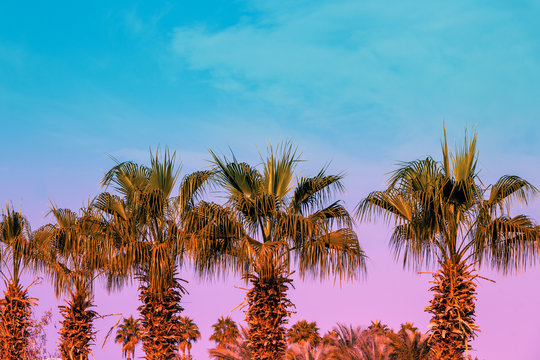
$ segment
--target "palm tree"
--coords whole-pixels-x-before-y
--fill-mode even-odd
[[[105,262],[100,241],[103,235],[99,220],[94,213],[87,209],[83,209],[80,216],[68,209],[58,209],[53,206],[50,212],[54,218],[54,223],[50,223],[38,229],[34,235],[34,248],[37,254],[36,261],[37,268],[44,270],[53,282],[56,296],[69,295],[65,305],[58,307],[63,318],[60,332],[59,350],[63,359],[70,360],[87,360],[91,351],[90,347],[95,338],[93,323],[98,314],[93,309],[93,281],[99,270],[104,268]]]
[[[179,344],[179,348],[182,352],[182,360],[191,360],[190,352],[192,347],[192,343],[193,343],[199,340],[201,336],[198,327],[193,320],[188,317],[184,316],[180,318],[181,340]],[[187,359],[185,354],[187,348]]]
[[[178,264],[182,261],[187,235],[183,230],[188,214],[194,206],[194,200],[202,189],[211,172],[196,172],[183,178],[180,185],[180,194],[176,197],[172,196],[181,169],[175,164],[175,154],[166,150],[161,158],[159,150],[155,155],[151,154],[151,163],[149,167],[131,162],[119,163],[106,173],[102,181],[103,186],[113,186],[119,196],[104,191],[94,199],[93,205],[101,210],[106,223],[109,243],[108,289],[119,288],[128,280],[134,278],[139,279],[141,327],[143,349],[148,360],[169,360],[174,358],[180,332],[180,300],[184,290],[177,277]]]
[[[377,334],[384,335],[386,335],[391,332],[390,328],[385,324],[384,324],[378,320],[374,320],[376,321],[372,321],[370,325],[368,326],[368,330],[369,330]]]
[[[291,282],[289,277],[292,258],[296,260],[301,278],[309,275],[322,277],[333,275],[340,278],[354,278],[365,269],[365,256],[359,245],[357,237],[352,228],[352,221],[347,211],[339,201],[329,201],[334,192],[343,190],[342,175],[327,175],[324,169],[312,177],[299,177],[295,169],[301,160],[297,151],[290,143],[284,143],[275,151],[270,145],[267,157],[262,160],[262,170],[240,161],[233,155],[232,159],[211,152],[215,166],[215,180],[226,194],[227,202],[225,206],[210,203],[200,203],[198,214],[206,212],[206,221],[215,226],[204,231],[207,244],[200,249],[231,248],[227,254],[235,259],[237,268],[252,285],[247,294],[248,309],[246,315],[249,326],[249,344],[256,359],[277,359],[283,357],[286,347],[285,326],[292,305],[285,295]]]
[[[328,359],[337,360],[385,360],[389,359],[389,338],[385,335],[368,329],[364,330],[360,326],[355,327],[339,324],[334,329],[335,336],[330,337],[331,342],[328,346],[331,350]]]
[[[247,340],[249,336],[248,330],[244,327],[240,327],[239,332],[239,336],[231,343],[226,343],[221,347],[217,347],[208,351],[212,359],[221,360],[252,360],[252,354]]]
[[[296,343],[301,345],[305,343],[309,343],[313,347],[317,347],[321,341],[318,328],[316,322],[309,322],[309,323],[305,320],[300,320],[291,327],[287,333],[287,338],[289,343],[292,344]]]
[[[218,320],[218,322],[212,326],[214,330],[212,334],[209,339],[215,341],[218,348],[222,347],[226,344],[232,343],[236,340],[239,335],[239,331],[236,324],[229,316],[225,317],[221,316]]]
[[[440,269],[433,274],[434,284],[430,290],[435,294],[426,310],[433,315],[431,323],[431,354],[438,359],[462,359],[478,329],[474,321],[477,270],[482,263],[489,262],[494,268],[505,271],[524,267],[535,258],[538,249],[539,231],[532,219],[523,215],[511,216],[509,212],[514,200],[526,203],[537,194],[537,189],[528,182],[516,176],[503,176],[493,185],[487,186],[479,179],[477,169],[476,133],[451,155],[448,150],[445,131],[442,147],[443,161],[437,162],[431,158],[404,163],[390,175],[388,189],[369,194],[359,205],[357,211],[361,219],[368,220],[374,215],[381,215],[395,223],[395,230],[389,242],[398,256],[403,255],[404,264],[438,263]]]
[[[338,334],[335,330],[330,330],[326,332],[322,338],[322,345],[325,346],[332,345],[336,338],[337,338]]]
[[[122,323],[116,333],[115,342],[122,344],[122,348],[123,356],[127,357],[127,360],[131,360],[135,358],[135,346],[139,343],[141,336],[140,322],[139,319],[134,319],[132,315],[128,318],[123,318]]]
[[[290,360],[324,360],[328,359],[331,353],[332,349],[329,347],[323,347],[325,346],[317,347],[313,346],[308,342],[301,343],[303,344],[295,343],[290,345],[287,350],[286,354],[285,359]]]
[[[7,360],[25,359],[29,336],[29,328],[31,324],[31,309],[36,300],[28,297],[28,287],[24,288],[20,283],[20,276],[28,261],[31,249],[29,245],[32,237],[29,222],[21,213],[7,207],[0,223],[0,241],[2,245],[0,255],[8,275],[2,272],[6,286],[3,299],[0,299],[0,358]]]
[[[430,355],[429,338],[429,334],[422,334],[411,323],[401,324],[401,329],[395,334],[390,335],[391,341],[389,345],[390,349],[390,360],[428,360]]]

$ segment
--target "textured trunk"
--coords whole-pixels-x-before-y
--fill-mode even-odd
[[[91,346],[96,334],[93,330],[93,321],[96,317],[97,313],[89,308],[94,307],[92,296],[87,291],[77,291],[71,294],[71,299],[65,302],[68,305],[59,306],[60,313],[63,317],[62,326],[59,332],[60,338],[60,342],[59,349],[62,360],[88,360]]]
[[[252,359],[257,360],[279,360],[284,358],[285,352],[287,345],[285,334],[286,330],[284,326],[286,324],[291,313],[289,310],[293,304],[287,299],[286,294],[290,280],[283,276],[272,276],[263,278],[255,276],[250,276],[249,278],[253,288],[247,292],[248,312],[247,310],[246,319],[249,325],[249,333],[248,346],[252,354]]]
[[[457,263],[445,262],[440,262],[441,269],[434,274],[433,286],[430,290],[435,294],[426,310],[433,315],[431,322],[431,359],[444,360],[460,360],[465,359],[465,354],[470,348],[469,343],[475,336],[478,329],[475,323],[476,277],[473,267],[462,261]]]
[[[142,344],[147,360],[174,360],[178,342],[181,336],[179,324],[179,318],[180,312],[184,309],[180,306],[181,294],[183,291],[182,287],[176,282],[169,288],[159,293],[151,289],[146,281],[143,280],[139,288],[140,292],[140,299],[143,304],[138,308],[141,314]]]
[[[26,360],[27,356],[28,338],[29,334],[28,329],[30,324],[31,308],[34,303],[28,296],[27,290],[22,288],[22,286],[15,280],[7,285],[7,289],[4,293],[5,297],[0,300],[0,358],[3,360]]]

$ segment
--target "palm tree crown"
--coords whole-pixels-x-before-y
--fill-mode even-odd
[[[15,211],[8,206],[2,215],[2,219],[0,223],[0,242],[2,246],[0,248],[0,259],[7,265],[12,268],[8,270],[14,282],[18,282],[21,272],[31,259],[33,254],[31,245],[32,237],[32,232],[28,220],[19,212]]]
[[[321,341],[321,338],[319,334],[319,330],[317,326],[316,322],[308,322],[305,320],[300,320],[291,327],[287,333],[287,336],[289,343],[297,343],[301,345],[305,343],[309,343],[310,345],[315,347],[318,346]]]
[[[239,161],[233,155],[232,159],[218,156],[212,152],[215,166],[216,180],[227,195],[229,212],[223,214],[220,223],[228,222],[232,235],[238,242],[235,254],[244,267],[244,273],[257,273],[261,276],[271,268],[283,265],[288,269],[291,254],[296,258],[301,277],[309,274],[321,276],[334,275],[341,277],[354,278],[365,269],[365,256],[359,245],[356,235],[352,230],[352,220],[340,201],[330,201],[334,192],[343,190],[342,175],[327,175],[324,168],[314,177],[298,177],[296,167],[302,161],[296,149],[288,142],[275,149],[269,145],[267,158],[262,158],[262,170]]]
[[[0,259],[5,266],[2,272],[6,286],[4,293],[4,298],[0,299],[0,358],[8,360],[17,360],[25,357],[28,344],[29,330],[31,323],[31,309],[35,302],[28,295],[28,287],[24,288],[20,283],[21,272],[33,257],[33,253],[31,244],[32,236],[29,222],[21,213],[7,207],[6,212],[2,214],[0,225]],[[7,271],[9,275],[5,275],[3,271]]]
[[[237,326],[235,322],[229,317],[223,317],[223,316],[219,318],[217,323],[212,326],[214,330],[212,334],[209,339],[215,341],[218,347],[228,344],[233,343],[239,335],[239,331]]]

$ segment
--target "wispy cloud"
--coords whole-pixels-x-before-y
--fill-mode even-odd
[[[158,28],[158,24],[164,16],[166,16],[172,9],[172,5],[168,4],[168,5],[159,7],[151,12],[141,10],[136,6],[134,6],[123,14],[123,19],[125,27],[132,33],[135,35],[143,35],[149,37],[156,34]]]
[[[349,114],[376,114],[380,118],[424,112],[428,116],[435,114],[441,119],[441,110],[474,106],[499,107],[498,99],[505,99],[505,104],[530,107],[540,93],[537,86],[540,76],[537,65],[540,61],[539,46],[532,31],[540,8],[532,4],[506,10],[503,4],[489,3],[474,5],[464,0],[442,4],[427,1],[406,3],[341,0],[330,2],[301,2],[292,8],[248,2],[253,15],[226,29],[210,32],[204,25],[176,28],[172,48],[192,70],[203,72],[214,87],[296,110],[307,116],[320,112],[345,117]],[[514,93],[519,88],[520,96]]]

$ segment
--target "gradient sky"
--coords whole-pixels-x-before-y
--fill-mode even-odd
[[[48,204],[77,209],[99,191],[98,181],[112,163],[109,154],[121,160],[147,161],[149,147],[166,146],[177,149],[183,162],[183,173],[208,166],[208,147],[220,152],[230,148],[243,160],[255,162],[267,142],[293,138],[304,152],[306,174],[312,174],[327,163],[333,172],[346,171],[344,203],[350,210],[370,191],[383,188],[386,174],[401,160],[411,160],[430,154],[439,159],[443,119],[451,142],[462,139],[465,129],[478,129],[481,177],[487,185],[503,174],[518,174],[540,187],[540,5],[534,1],[352,1],[220,1],[201,0],[176,2],[74,1],[2,1],[0,5],[0,200],[22,208],[35,229],[46,223]],[[389,227],[380,222],[355,226],[362,244],[370,258],[368,278],[358,282],[333,286],[332,282],[296,281],[290,296],[297,307],[291,322],[301,319],[316,320],[324,332],[339,322],[366,325],[376,318],[394,327],[411,320],[425,331],[430,317],[422,311],[428,303],[429,276],[402,269],[388,250]],[[473,345],[479,359],[540,359],[540,266],[512,276],[503,276],[482,268],[482,274],[498,282],[481,282],[478,289],[477,320],[482,331]],[[192,348],[196,359],[207,359],[211,324],[243,301],[243,284],[236,276],[202,283],[186,267],[181,274],[189,282],[182,306],[201,328],[202,340]],[[133,286],[110,296],[98,285],[96,300],[100,314],[136,314],[137,292]],[[101,349],[104,334],[117,319],[112,317],[95,321],[100,334],[94,352],[97,359],[120,359],[120,347],[111,342]],[[57,317],[57,302],[46,283],[31,288],[32,294],[40,299],[37,314],[53,307]],[[538,200],[523,211],[540,221],[540,206]],[[230,316],[241,322],[244,313],[236,309]]]

